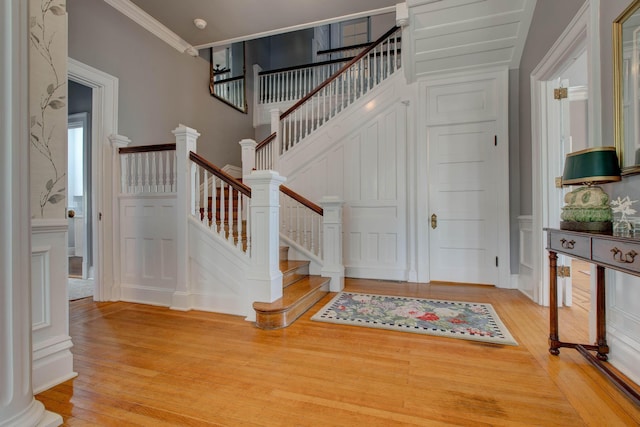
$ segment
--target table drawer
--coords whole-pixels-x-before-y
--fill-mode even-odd
[[[577,236],[572,234],[553,231],[549,233],[549,248],[554,251],[560,252],[568,255],[590,259],[591,257],[591,245],[589,237]]]
[[[593,260],[611,265],[615,268],[630,270],[640,274],[640,244],[636,244],[632,242],[619,242],[603,239],[593,239]]]

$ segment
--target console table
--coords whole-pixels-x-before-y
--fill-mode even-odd
[[[608,234],[598,234],[545,228],[547,235],[547,249],[549,253],[550,279],[550,319],[549,352],[554,355],[559,355],[561,347],[574,348],[579,352],[593,365],[637,405],[640,405],[640,395],[636,390],[605,363],[608,357],[609,349],[606,339],[605,269],[609,268],[640,277],[640,237],[625,237]],[[596,314],[596,341],[595,345],[564,342],[559,340],[557,288],[557,257],[558,253],[589,262],[597,265]]]

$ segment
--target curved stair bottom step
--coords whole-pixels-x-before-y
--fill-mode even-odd
[[[317,302],[329,293],[329,286],[330,278],[318,276],[309,276],[283,289],[283,297],[271,303],[259,302],[254,302],[253,307],[256,312],[256,321],[255,325],[259,328],[268,330],[284,328],[290,325],[298,318],[307,311]]]

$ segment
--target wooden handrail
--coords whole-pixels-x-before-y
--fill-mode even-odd
[[[353,45],[341,47],[317,51],[317,55],[320,55],[334,53],[342,51],[350,50],[369,47],[372,43],[373,42],[366,42],[368,43],[364,43]]]
[[[175,143],[165,143],[167,144],[147,145],[142,146],[120,147],[119,150],[119,154],[124,154],[139,153],[150,152],[169,151],[176,150],[176,146]]]
[[[280,73],[290,71],[294,71],[299,69],[319,67],[319,66],[337,64],[337,63],[346,62],[351,60],[355,57],[347,57],[349,58],[344,58],[311,63],[300,65],[287,67],[273,70],[262,71],[257,74],[261,76],[264,75],[268,75]]]
[[[303,205],[323,217],[323,208],[305,198],[299,194],[294,191],[283,185],[280,185],[280,191]]]
[[[226,83],[234,81],[237,81],[245,78],[245,76],[236,76],[238,77],[233,77],[220,80],[214,80],[213,84],[215,85],[216,84]]]
[[[277,132],[274,132],[262,141],[256,145],[255,150],[257,151],[268,144],[276,138],[277,134]]]
[[[202,167],[214,175],[221,179],[227,183],[236,190],[249,197],[251,197],[251,188],[240,182],[238,180],[222,170],[194,152],[190,152],[189,156],[190,160]]]
[[[392,34],[398,30],[399,26],[394,26],[366,49],[364,50],[345,65],[336,73],[302,98],[295,104],[279,116],[281,121],[282,120],[315,95],[335,80],[343,73],[365,56],[372,50],[380,44]]]

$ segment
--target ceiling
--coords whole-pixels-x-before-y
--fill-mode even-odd
[[[296,29],[308,28],[321,23],[335,22],[351,16],[356,17],[365,16],[381,9],[385,12],[393,11],[398,0],[182,0],[178,1],[138,0],[129,0],[135,5],[176,34],[190,45],[199,48],[225,44],[229,42],[252,39]],[[204,19],[208,24],[204,30],[197,29],[193,22],[195,18]]]

